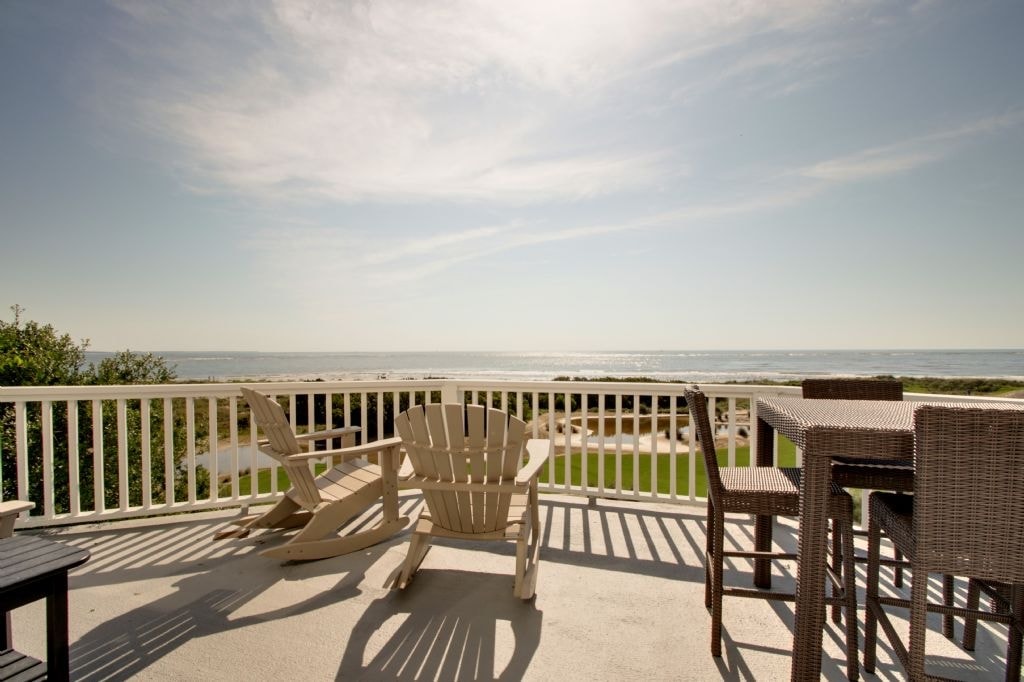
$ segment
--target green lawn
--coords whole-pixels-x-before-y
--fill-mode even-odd
[[[676,491],[678,495],[689,495],[689,454],[676,454]],[[657,493],[669,494],[671,477],[670,464],[671,456],[664,454],[657,456]],[[651,455],[641,453],[637,459],[639,477],[638,488],[640,492],[651,492]],[[628,491],[633,490],[634,472],[634,454],[624,449],[621,459],[622,473],[621,490]],[[605,490],[615,490],[616,452],[605,449],[604,464]],[[596,489],[599,483],[599,456],[596,450],[590,449],[587,458],[587,485]],[[780,437],[779,452],[779,466],[795,466],[795,448],[789,440]],[[696,455],[696,497],[706,496],[706,475],[702,457],[698,451]],[[570,484],[580,487],[582,479],[582,455],[575,451],[570,458]],[[565,464],[563,455],[556,455],[554,485],[565,485]],[[737,466],[747,466],[750,461],[750,448],[745,446],[736,448],[735,462]],[[728,449],[718,449],[718,458],[721,466],[728,466]],[[542,482],[550,482],[549,470],[546,466],[539,477]]]
[[[271,469],[259,469],[258,474],[258,490],[260,494],[271,493]],[[239,493],[242,497],[251,494],[252,477],[249,473],[239,477]],[[278,491],[287,491],[291,484],[288,476],[283,467],[278,467],[277,474]],[[218,493],[222,496],[230,496],[232,486],[228,483],[220,485]],[[326,465],[318,462],[315,466],[316,475],[326,470]]]
[[[689,467],[689,454],[676,454],[676,490],[678,495],[688,495]],[[657,485],[659,494],[668,494],[670,490],[670,455],[657,456]],[[639,480],[638,487],[641,492],[651,492],[651,455],[639,454],[638,461]],[[624,451],[622,455],[622,490],[631,491],[633,487],[634,467],[634,457],[632,451]],[[779,437],[779,466],[793,466],[795,462],[795,447],[787,439]],[[616,463],[615,452],[606,448],[604,463],[606,489],[614,490]],[[598,452],[592,449],[587,456],[587,478],[589,486],[596,488],[598,484]],[[696,456],[696,497],[706,496],[706,476],[702,457],[698,452]],[[582,478],[582,458],[579,452],[573,452],[570,461],[570,480],[572,486],[580,486]],[[271,470],[262,468],[258,473],[258,490],[262,495],[271,491]],[[555,455],[555,485],[565,485],[564,456]],[[736,466],[746,466],[750,460],[750,447],[736,447]],[[252,476],[247,474],[239,477],[239,493],[243,496],[251,494]],[[279,468],[277,472],[278,490],[285,491],[291,486],[284,468]],[[728,449],[719,449],[718,454],[720,465],[728,465]],[[230,484],[221,484],[220,495],[230,496]],[[541,482],[549,482],[548,469],[546,466],[540,477]],[[316,473],[320,473],[327,467],[323,464],[316,464]]]

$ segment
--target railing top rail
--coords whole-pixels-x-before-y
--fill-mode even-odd
[[[77,399],[81,400],[94,399],[185,397],[221,397],[240,396],[240,386],[249,386],[273,394],[345,392],[364,392],[422,390],[441,390],[442,382],[435,380],[383,380],[379,381],[348,381],[338,382],[316,381],[298,381],[286,382],[260,381],[229,383],[185,383],[85,386],[56,386],[0,387],[0,402]]]
[[[146,385],[64,386],[0,387],[0,403],[23,401],[98,400],[155,398],[222,397],[240,396],[240,387],[244,385],[272,394],[372,393],[379,392],[439,390],[493,391],[588,394],[638,394],[681,395],[693,382],[546,381],[479,379],[386,379],[381,380],[313,381],[252,381],[225,383],[177,383]],[[748,397],[752,395],[800,395],[800,386],[756,384],[721,384],[696,382],[705,393],[719,397]],[[992,397],[907,393],[904,400],[995,402],[1018,400],[1004,397]]]

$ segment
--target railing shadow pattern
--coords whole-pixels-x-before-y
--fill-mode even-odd
[[[792,641],[792,607],[773,603],[761,630],[749,628],[739,610],[725,620],[725,657],[712,663],[700,622],[707,617],[699,596],[703,593],[704,509],[693,507],[637,507],[625,502],[553,499],[542,495],[543,544],[538,602],[515,600],[510,590],[514,551],[512,544],[436,541],[438,556],[429,555],[415,583],[404,593],[382,590],[378,578],[397,566],[405,549],[405,534],[365,551],[324,561],[284,564],[257,555],[265,544],[283,541],[281,533],[258,534],[242,541],[212,542],[212,532],[226,521],[201,517],[116,529],[108,527],[55,535],[65,542],[90,549],[93,559],[72,574],[73,603],[86,591],[91,599],[115,599],[121,602],[111,618],[79,636],[70,649],[72,678],[83,680],[118,679],[145,676],[147,669],[169,657],[192,655],[199,640],[216,651],[226,634],[252,648],[254,662],[267,655],[267,633],[278,627],[320,629],[345,608],[350,626],[331,631],[314,653],[343,679],[517,679],[526,675],[546,638],[566,644],[567,610],[590,609],[596,588],[581,583],[604,573],[650,581],[665,595],[664,609],[677,609],[689,628],[684,650],[716,667],[723,679],[750,679],[759,669],[754,657],[786,657]],[[980,627],[976,660],[949,655],[929,639],[929,669],[967,677],[999,671],[1006,642],[998,630]],[[825,641],[831,640],[821,668],[826,679],[843,679],[842,634],[828,621]],[[727,539],[738,545],[752,545],[753,524],[741,518],[729,524]],[[878,675],[897,677],[900,673],[883,638],[880,642]],[[741,563],[727,567],[726,581],[748,586],[750,567]],[[778,588],[791,589],[794,567],[785,563],[773,573]],[[774,537],[784,549],[796,548],[792,526],[782,526]],[[646,628],[647,615],[641,609],[622,618],[628,627]],[[418,495],[401,497],[402,514],[414,514],[421,502]],[[278,588],[291,581],[306,587],[297,601]],[[629,595],[609,594],[620,611],[630,611]],[[378,510],[372,509],[353,524],[374,524]],[[545,564],[550,575],[560,573],[559,591],[545,581]],[[672,583],[690,586],[677,591]]]

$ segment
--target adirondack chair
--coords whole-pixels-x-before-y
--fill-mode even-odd
[[[250,406],[253,424],[267,437],[259,442],[260,451],[275,459],[285,468],[292,485],[283,498],[265,513],[236,520],[233,524],[241,527],[216,533],[215,539],[247,536],[252,529],[285,529],[301,527],[300,531],[285,544],[263,551],[261,555],[282,560],[310,560],[327,558],[359,550],[385,540],[409,524],[409,517],[398,517],[397,473],[401,442],[399,438],[384,439],[358,446],[339,449],[303,452],[299,443],[335,438],[358,429],[343,429],[296,435],[280,405],[263,394],[244,387],[240,390]],[[383,498],[383,520],[373,528],[338,537],[337,530],[347,522],[370,507],[379,498]],[[315,477],[311,471],[309,460],[340,457],[341,463]],[[359,458],[380,452],[380,465],[372,464]]]
[[[416,406],[399,415],[394,423],[409,456],[399,476],[401,488],[417,488],[423,491],[425,505],[414,528],[407,556],[392,586],[402,590],[408,585],[425,557],[432,537],[463,539],[515,541],[517,545],[514,595],[524,600],[530,600],[535,593],[540,535],[537,476],[549,456],[549,440],[532,440],[524,445],[526,423],[499,410],[476,406],[430,404]],[[525,453],[530,456],[524,467],[518,468]]]

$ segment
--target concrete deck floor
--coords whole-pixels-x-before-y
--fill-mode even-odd
[[[72,573],[70,598],[72,679],[206,680],[281,679],[647,680],[788,679],[793,617],[791,604],[744,599],[725,600],[723,658],[709,656],[709,616],[703,605],[704,508],[602,501],[589,508],[585,499],[546,495],[541,499],[544,539],[536,599],[525,603],[512,597],[513,545],[504,543],[436,542],[413,584],[402,594],[384,586],[404,556],[408,532],[356,555],[289,565],[259,556],[259,549],[283,539],[278,533],[215,543],[210,537],[238,512],[223,512],[34,531],[91,550],[92,559]],[[1005,627],[982,625],[974,657],[941,637],[936,620],[928,640],[930,671],[966,679],[1003,679]],[[13,611],[14,647],[33,656],[45,658],[45,610],[42,601]],[[824,636],[823,678],[845,679],[841,629],[828,622]],[[884,637],[879,649],[878,679],[903,678]],[[734,542],[750,545],[753,525],[744,517],[728,527]],[[775,536],[785,548],[796,545],[791,521],[781,521]],[[776,588],[792,588],[793,565],[781,565],[775,572]],[[741,563],[726,582],[749,585],[748,567]],[[402,497],[403,513],[414,514],[420,502],[417,497]]]

